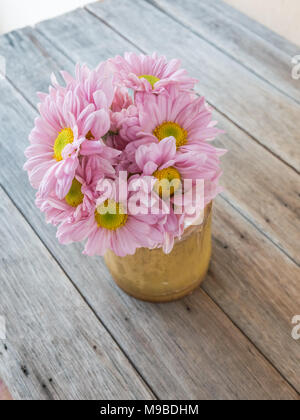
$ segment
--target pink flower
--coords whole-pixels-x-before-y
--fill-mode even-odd
[[[185,224],[185,214],[175,214],[172,208],[170,214],[167,216],[165,224],[163,227],[163,241],[161,246],[165,254],[169,254],[173,250],[175,239],[180,239],[184,232]]]
[[[108,146],[116,148],[118,150],[123,151],[130,141],[132,141],[136,139],[139,130],[138,125],[138,113],[137,108],[133,105],[131,105],[127,108],[125,108],[118,112],[111,113],[111,129],[106,138],[106,143]]]
[[[137,165],[144,175],[151,176],[155,176],[159,179],[163,179],[164,173],[170,181],[171,175],[168,171],[174,170],[174,176],[178,177],[179,180],[189,179],[194,180],[208,178],[215,175],[215,172],[212,173],[212,167],[207,167],[206,163],[208,156],[204,153],[192,151],[193,152],[178,153],[176,149],[176,141],[174,137],[166,137],[158,143],[150,143],[145,145],[141,145],[136,151],[135,158]],[[217,153],[215,152],[216,157],[215,162],[218,162]]]
[[[120,256],[131,255],[140,247],[154,248],[161,246],[166,253],[171,252],[176,238],[180,238],[188,224],[194,223],[205,206],[222,190],[218,183],[221,175],[220,156],[226,151],[213,147],[209,142],[220,132],[212,118],[212,112],[203,98],[198,98],[193,91],[196,80],[189,77],[178,60],[167,61],[165,57],[138,55],[126,52],[124,58],[119,56],[101,63],[94,69],[77,64],[74,77],[66,72],[60,72],[66,84],[62,86],[53,74],[48,94],[40,93],[39,115],[29,138],[31,143],[25,153],[28,159],[25,165],[32,186],[37,189],[36,204],[45,215],[47,222],[57,226],[57,237],[62,244],[87,240],[84,253],[88,255],[104,255],[108,249]],[[202,181],[200,191],[198,181]]]
[[[78,166],[69,193],[62,199],[57,198],[54,193],[50,197],[42,198],[37,192],[36,203],[37,207],[46,214],[46,221],[56,226],[64,222],[73,223],[89,216],[94,207],[98,195],[96,190],[96,186],[98,182],[103,176],[101,165],[94,157],[84,157]]]
[[[91,256],[96,255],[103,256],[108,249],[112,250],[115,254],[120,256],[133,255],[137,248],[146,247],[153,247],[162,242],[162,234],[159,228],[160,215],[142,214],[142,211],[136,213],[131,210],[130,202],[134,199],[136,192],[125,182],[121,191],[116,182],[108,183],[111,187],[107,189],[107,180],[101,180],[98,186],[98,190],[102,192],[90,216],[86,219],[73,223],[65,223],[61,225],[57,235],[60,242],[65,244],[76,241],[81,241],[87,239],[84,253]],[[124,198],[124,190],[127,193]]]
[[[204,98],[198,98],[191,94],[179,93],[172,89],[169,95],[148,95],[137,106],[139,113],[139,128],[138,139],[129,143],[125,150],[130,160],[135,156],[136,163],[145,173],[158,166],[164,169],[167,165],[172,166],[166,159],[173,161],[173,166],[180,172],[182,179],[203,179],[205,183],[205,206],[221,191],[218,187],[218,180],[221,174],[219,158],[227,151],[212,146],[208,142],[216,137],[221,131],[215,127],[215,122],[212,121],[212,111],[207,105]],[[150,144],[160,145],[162,142],[165,147],[151,146],[151,149],[141,149],[139,153],[137,151],[140,146]],[[176,145],[163,141],[171,137],[175,140]],[[141,151],[145,162],[141,160]]]
[[[204,150],[215,153],[215,149],[206,142],[212,140],[222,131],[215,127],[215,123],[212,119],[212,113],[210,109],[207,105],[204,98],[198,98],[193,95],[183,93],[179,94],[173,88],[169,95],[150,95],[144,96],[144,100],[138,102],[137,107],[139,114],[139,132],[136,140],[129,143],[127,149],[127,153],[134,153],[140,145],[154,142],[158,143],[165,138],[171,136],[175,138],[177,150],[181,152],[203,152]],[[216,151],[219,156],[225,153],[220,149]]]
[[[162,200],[166,201],[170,207],[170,211],[164,229],[168,245],[166,249],[171,249],[175,238],[181,235],[183,231],[182,227],[185,218],[192,221],[198,217],[199,213],[221,190],[218,186],[218,180],[221,174],[219,167],[218,151],[211,146],[210,153],[206,153],[205,147],[202,152],[198,151],[179,153],[176,149],[176,142],[173,136],[164,139],[158,143],[152,143],[140,146],[137,150],[135,156],[136,165],[143,175],[155,177],[159,183],[153,188],[160,196]],[[180,207],[180,214],[184,217],[179,217],[173,212]],[[169,229],[168,222],[171,222],[172,229]],[[201,192],[203,197],[198,196]],[[197,190],[197,183],[200,184]]]
[[[114,113],[118,113],[132,105],[133,105],[133,100],[131,96],[130,96],[127,88],[120,86],[122,87],[117,86],[115,90],[113,101],[111,107],[112,112]]]
[[[116,68],[116,78],[127,87],[139,92],[160,93],[167,91],[170,86],[177,86],[182,91],[191,91],[198,80],[188,77],[186,70],[180,68],[181,64],[179,60],[174,59],[168,62],[165,56],[159,56],[154,52],[150,57],[142,54],[138,55],[134,53],[125,53],[124,57],[118,56],[111,60],[109,60]]]
[[[105,148],[97,141],[106,134],[110,126],[109,110],[104,108],[96,110],[94,104],[88,104],[79,93],[80,89],[76,87],[51,89],[48,96],[39,95],[43,100],[39,107],[41,116],[36,119],[35,126],[29,137],[31,145],[27,149],[25,154],[28,159],[23,168],[28,171],[30,181],[33,187],[39,189],[39,196],[44,197],[55,194],[59,199],[63,199],[70,189],[79,163],[79,153],[82,146],[86,150],[82,152],[89,155],[91,147],[97,153],[101,154]],[[85,142],[89,145],[84,146]]]
[[[113,102],[111,106],[111,127],[106,139],[106,144],[111,147],[115,148],[118,150],[123,151],[130,140],[136,139],[138,128],[137,126],[138,122],[138,112],[129,93],[127,88],[123,87],[117,87],[115,91]]]
[[[213,140],[221,131],[215,127],[216,123],[212,119],[212,114],[211,110],[207,105],[204,98],[198,98],[194,95],[184,93],[178,94],[173,88],[169,95],[161,95],[157,96],[153,95],[144,96],[144,100],[139,102],[137,105],[139,113],[139,123],[140,131],[138,135],[141,143],[152,141],[158,142],[167,137],[173,136],[176,140],[177,149],[184,151],[189,151],[196,150],[201,147],[203,142]]]
[[[66,72],[61,72],[66,84],[74,89],[77,88],[81,97],[85,100],[86,104],[93,104],[97,110],[104,108],[109,109],[112,105],[115,93],[115,87],[113,77],[113,66],[108,62],[101,62],[96,69],[91,70],[85,65],[82,66],[78,64],[76,65],[75,74],[75,78]],[[53,80],[55,87],[59,89],[60,87],[55,78]]]

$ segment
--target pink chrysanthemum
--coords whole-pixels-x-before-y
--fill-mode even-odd
[[[188,76],[186,70],[182,69],[180,61],[175,59],[168,62],[165,56],[157,56],[157,53],[153,53],[150,57],[142,54],[138,55],[134,53],[125,53],[124,57],[118,56],[109,61],[116,66],[116,77],[119,78],[119,81],[129,88],[139,92],[150,92],[158,94],[167,91],[170,86],[177,86],[182,91],[188,91],[192,90],[197,82],[197,80]]]
[[[209,154],[202,152],[195,151],[182,153],[178,153],[176,149],[176,142],[173,136],[164,139],[158,143],[152,143],[140,146],[137,150],[135,155],[135,159],[138,170],[145,176],[154,176],[157,180],[157,184],[153,187],[163,200],[171,204],[170,215],[173,217],[168,216],[167,222],[172,221],[173,230],[169,231],[168,222],[164,228],[170,248],[174,242],[174,239],[182,234],[182,217],[174,218],[173,211],[177,206],[180,206],[180,215],[184,215],[184,218],[191,220],[197,219],[199,214],[204,208],[222,190],[218,185],[218,180],[221,175],[217,150],[213,154],[211,149]],[[199,181],[203,197],[198,197],[197,183]]]
[[[127,88],[116,86],[115,92],[112,104],[110,109],[111,125],[110,131],[106,137],[106,144],[118,150],[123,151],[130,140],[136,139],[138,128],[138,112],[132,98],[129,94]]]
[[[130,141],[134,141],[137,137],[137,134],[139,130],[138,123],[138,112],[136,106],[131,105],[127,108],[125,108],[118,112],[111,113],[111,129],[108,134],[106,138],[106,143],[108,146],[116,148],[118,150],[123,151]]]
[[[139,145],[154,142],[159,142],[167,137],[174,137],[176,141],[176,146],[178,151],[183,152],[197,151],[215,154],[215,149],[206,142],[212,140],[222,131],[215,127],[216,123],[212,119],[212,111],[207,105],[204,98],[198,98],[189,94],[183,93],[179,94],[173,89],[169,95],[150,95],[144,96],[144,99],[137,104],[139,115],[139,126],[138,139],[129,143],[127,153],[134,153]],[[218,149],[217,153],[221,155],[225,152]]]
[[[142,211],[137,213],[133,212],[129,204],[136,192],[131,189],[125,181],[122,193],[117,182],[108,184],[113,187],[107,190],[107,180],[102,180],[98,185],[98,190],[102,192],[96,203],[90,216],[86,219],[73,223],[65,223],[61,225],[57,235],[60,242],[65,244],[71,242],[87,240],[84,253],[91,256],[96,255],[103,256],[108,249],[112,250],[115,254],[120,256],[133,255],[137,248],[146,247],[151,248],[162,242],[163,238],[159,225],[162,215],[142,214]],[[125,188],[128,194],[125,200],[123,196]],[[141,204],[141,208],[145,209]]]
[[[108,109],[112,106],[116,88],[114,82],[113,72],[114,68],[108,61],[106,62],[101,62],[96,69],[91,69],[86,65],[76,65],[75,73],[75,77],[66,72],[61,72],[62,76],[69,87],[76,88],[80,97],[84,100],[86,104],[93,104],[96,110],[104,108]],[[59,89],[60,87],[56,79],[52,75],[52,79],[55,87]]]
[[[58,199],[54,193],[50,197],[42,198],[37,192],[36,203],[37,207],[46,214],[46,221],[56,226],[64,222],[73,223],[88,217],[93,209],[98,195],[96,189],[96,185],[103,176],[102,164],[96,157],[83,157],[76,170],[75,176],[73,180],[72,185],[67,195],[62,199]]]
[[[85,146],[86,154],[89,154],[91,149],[96,153],[101,154],[105,147],[96,141],[106,134],[110,126],[109,111],[105,108],[96,110],[94,104],[87,104],[79,93],[79,87],[72,89],[50,89],[50,94],[42,97],[44,101],[38,106],[41,116],[36,119],[34,128],[29,137],[31,144],[24,153],[28,159],[24,167],[28,171],[30,181],[33,187],[39,189],[40,197],[45,197],[54,193],[59,199],[63,199],[70,189],[79,163],[79,153],[83,143],[87,143]],[[114,156],[116,151],[111,151]]]
[[[194,223],[198,214],[220,192],[219,179],[221,172],[219,158],[225,151],[212,146],[208,141],[213,140],[220,131],[215,126],[210,109],[203,98],[197,98],[193,90],[196,80],[189,77],[178,60],[167,61],[165,57],[139,55],[128,53],[123,57],[117,57],[102,63],[95,69],[77,65],[74,77],[65,72],[60,72],[66,84],[62,86],[53,74],[49,94],[40,93],[40,114],[30,135],[31,144],[25,152],[28,159],[24,167],[28,172],[31,184],[38,190],[36,204],[45,213],[47,221],[58,227],[57,236],[60,242],[65,243],[87,240],[84,252],[88,255],[104,255],[108,248],[120,256],[133,255],[138,247],[150,248],[161,247],[167,253],[171,251],[176,238],[180,238],[189,223]],[[202,181],[203,189],[199,195],[198,181]],[[187,190],[185,180],[190,182]],[[204,197],[200,202],[194,198]]]
[[[129,108],[129,106],[133,105],[133,100],[129,93],[127,88],[123,86],[119,87],[120,86],[117,86],[114,95],[112,105],[111,104],[111,109],[113,113],[118,113],[125,109]]]

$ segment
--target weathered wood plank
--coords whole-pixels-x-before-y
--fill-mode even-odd
[[[238,62],[242,64],[251,71],[266,81],[270,83],[277,89],[300,102],[300,81],[292,79],[291,72],[291,57],[288,51],[280,50],[269,42],[248,29],[239,22],[228,17],[224,14],[225,2],[223,9],[220,4],[220,11],[214,7],[215,0],[209,2],[194,0],[190,0],[183,2],[180,0],[147,0],[152,4],[159,8],[172,17],[229,55]]]
[[[233,7],[229,5],[222,0],[201,0],[201,3],[204,3],[217,11],[221,12],[223,15],[232,20],[240,23],[246,28],[250,31],[261,37],[264,40],[266,40],[278,49],[278,50],[287,52],[291,58],[299,53],[299,47],[268,28],[239,11]]]
[[[223,158],[223,166],[225,174],[223,182],[227,188],[225,196],[275,242],[296,261],[300,262],[297,247],[298,237],[296,230],[300,229],[298,176],[294,171],[275,158],[263,148],[257,144],[245,133],[239,129],[221,114],[217,112],[215,116],[227,133],[216,143],[220,146],[229,149],[229,154]],[[100,60],[121,51],[131,49],[131,45],[82,9],[57,19],[48,21],[39,25],[39,29],[55,42],[57,46],[63,45],[66,53],[72,61],[77,61],[82,55],[82,60],[93,66],[97,65]],[[13,48],[8,44],[2,49],[10,58],[11,68],[8,69],[8,77],[21,89],[28,100],[35,103],[35,92],[37,88],[47,89],[49,81],[49,72],[61,66],[72,72],[74,66],[55,49],[39,34],[31,29],[18,33],[18,37],[22,36],[22,43],[29,48],[33,48],[32,44],[28,38],[35,40],[39,47],[35,55],[32,49],[29,61],[17,45]],[[30,65],[50,67],[48,73],[42,70],[40,79],[30,78]],[[103,44],[108,44],[109,53],[98,46],[100,38]],[[26,75],[26,83],[18,79],[18,72]],[[93,31],[86,32],[85,27],[93,27]],[[54,59],[46,56],[53,55],[55,59],[55,67],[52,63]],[[62,28],[61,32],[54,29],[57,25]],[[248,199],[255,195],[255,199]],[[79,39],[83,42],[82,47]]]
[[[6,58],[6,76],[14,85],[18,89],[24,91],[24,97],[35,106],[38,100],[36,93],[42,91],[48,90],[50,72],[59,72],[63,68],[67,70],[74,69],[74,65],[58,49],[51,48],[51,55],[49,51],[50,49],[49,43],[47,48],[40,42],[34,31],[30,28],[25,28],[21,31],[14,31],[1,36],[0,39],[0,54]],[[48,71],[45,71],[45,63],[48,67]]]
[[[172,57],[178,57],[182,59],[186,68],[200,80],[198,92],[205,95],[210,103],[225,115],[277,155],[296,169],[300,170],[300,154],[295,152],[298,146],[300,125],[299,117],[300,105],[276,90],[218,49],[190,31],[144,0],[136,0],[133,7],[131,0],[106,0],[87,6],[90,10],[132,42],[148,53],[154,50]]]
[[[4,343],[0,341],[0,374],[15,399],[86,399],[153,398],[152,394],[102,325],[82,298],[18,211],[0,187],[0,238],[1,262],[0,283],[1,287],[0,302],[0,314],[6,318],[7,338]],[[5,140],[1,132],[1,141]]]
[[[68,45],[72,45],[72,59],[60,51],[63,47],[61,43],[56,48],[36,31],[29,27],[0,36],[0,54],[6,58],[6,73],[7,77],[31,104],[35,107],[38,99],[36,93],[39,91],[47,91],[50,79],[50,73],[54,72],[58,75],[59,71],[63,69],[74,74],[74,63],[78,62],[90,64],[97,63],[112,56],[112,50],[116,54],[123,54],[129,44],[113,31],[102,24],[99,39],[95,40],[93,34],[95,30],[95,26],[99,21],[80,8],[76,13],[80,17],[82,26],[80,30],[83,36],[75,36],[67,30],[68,24],[72,24],[69,18],[73,13],[68,14],[58,18],[57,23],[62,25],[61,30],[65,32],[65,41]],[[48,24],[55,24],[56,18]],[[94,40],[93,44],[90,43],[90,39]]]
[[[0,179],[31,224],[94,309],[107,327],[122,345],[123,349],[160,398],[180,398],[229,399],[297,399],[298,395],[286,383],[278,373],[201,289],[188,299],[168,305],[153,305],[139,302],[123,294],[114,284],[101,258],[88,258],[81,255],[81,245],[62,247],[57,243],[53,228],[45,225],[42,216],[34,206],[33,193],[21,169],[24,160],[23,151],[27,143],[26,137],[30,129],[34,112],[29,105],[3,80],[0,108],[0,138],[5,140],[0,165]],[[240,217],[236,211],[233,216],[230,208],[231,217]],[[223,200],[218,202],[223,212]],[[283,352],[283,356],[288,363],[288,355]],[[14,121],[14,131],[11,130],[11,121]]]
[[[263,232],[298,264],[300,263],[300,257],[298,249],[300,228],[299,177],[295,172],[256,143],[246,134],[220,114],[215,115],[221,127],[227,132],[214,143],[220,147],[228,149],[228,153],[222,158],[222,167],[224,171],[222,183],[226,189],[222,196],[241,212],[245,217],[249,219]]]
[[[214,238],[214,256],[208,279],[204,283],[204,288],[208,293],[232,319],[236,321],[239,326],[268,357],[300,391],[300,342],[293,339],[291,333],[293,328],[292,320],[295,315],[300,314],[300,269],[278,250],[271,246],[268,240],[247,223],[232,213],[228,204],[220,206],[219,202],[215,209],[213,234]]]

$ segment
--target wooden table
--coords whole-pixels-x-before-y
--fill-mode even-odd
[[[292,337],[292,318],[300,314],[299,195],[300,81],[291,77],[291,58],[300,53],[300,49],[217,0],[105,0],[37,25],[9,33],[0,38],[0,53],[7,61],[7,76],[0,81],[0,136],[1,140],[0,167],[0,218],[1,273],[0,315],[6,318],[7,338],[0,342],[0,376],[15,399],[300,399],[300,341]],[[183,300],[169,304],[147,304],[128,297],[115,286],[101,258],[89,258],[82,255],[80,245],[61,247],[55,237],[55,230],[45,224],[44,217],[34,205],[34,193],[22,169],[27,138],[36,116],[37,91],[47,91],[50,73],[64,69],[73,72],[74,62],[81,61],[95,67],[101,60],[130,50],[150,53],[155,50],[170,57],[181,57],[184,67],[200,80],[198,92],[206,96],[225,132],[215,144],[230,150],[223,160],[225,192],[216,200],[214,216],[214,254],[209,274],[202,288]]]

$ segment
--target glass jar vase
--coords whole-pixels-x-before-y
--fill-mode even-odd
[[[179,299],[189,294],[202,283],[206,275],[210,262],[212,245],[211,234],[212,210],[212,202],[205,209],[203,223],[200,225],[187,227],[181,239],[175,241],[174,248],[170,254],[165,254],[161,248],[153,249],[139,248],[134,256],[118,257],[112,251],[108,251],[105,256],[105,262],[117,285],[128,294],[138,299],[151,302],[167,302]]]

